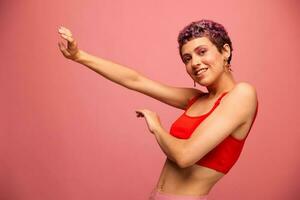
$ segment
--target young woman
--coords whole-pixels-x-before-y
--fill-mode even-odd
[[[184,110],[182,115],[172,124],[170,131],[165,130],[161,124],[159,117],[156,113],[146,109],[136,110],[137,117],[144,117],[149,130],[155,137],[162,150],[167,157],[157,185],[153,190],[149,199],[156,200],[194,200],[207,199],[210,190],[232,167],[238,159],[250,130],[255,120],[258,108],[258,104],[256,90],[251,84],[244,82],[235,83],[230,64],[232,53],[232,44],[226,30],[221,24],[208,20],[201,20],[189,24],[180,32],[178,38],[179,52],[187,72],[194,82],[206,87],[208,92],[204,92],[194,88],[174,87],[154,81],[129,68],[89,54],[79,49],[70,31],[64,27],[59,28],[59,35],[68,42],[66,47],[63,42],[59,42],[59,48],[65,57],[88,67],[108,79],[129,89],[142,93],[174,107]]]

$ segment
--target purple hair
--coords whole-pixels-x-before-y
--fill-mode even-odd
[[[181,30],[178,36],[179,52],[182,59],[181,50],[182,46],[189,41],[195,38],[206,36],[217,48],[220,53],[222,52],[223,46],[223,45],[227,43],[230,47],[231,52],[233,51],[231,50],[233,50],[231,41],[226,30],[225,29],[222,25],[211,20],[207,20],[203,19],[202,20],[194,22],[192,22]],[[228,63],[230,63],[232,55],[232,53],[230,55],[228,59]]]

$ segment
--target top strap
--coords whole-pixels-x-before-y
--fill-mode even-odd
[[[225,93],[222,93],[220,97],[219,97],[215,103],[215,104],[219,104],[221,100],[228,92],[223,92]]]
[[[207,94],[208,93],[201,93],[199,94],[198,94],[188,101],[188,104],[186,109],[188,109],[198,98]]]
[[[219,101],[229,92],[225,92],[218,98],[218,102]]]
[[[209,93],[202,93],[200,94],[199,94],[195,96],[191,99],[188,101],[188,104],[186,110],[200,97],[205,95]],[[221,100],[228,92],[225,92],[223,93],[222,94],[216,101],[215,104],[219,104]]]

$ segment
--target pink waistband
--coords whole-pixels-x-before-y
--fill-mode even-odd
[[[208,195],[197,196],[187,195],[180,195],[164,193],[155,189],[152,192],[150,197],[149,200],[208,200]]]

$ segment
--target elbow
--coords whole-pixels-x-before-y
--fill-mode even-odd
[[[196,163],[192,161],[189,157],[189,156],[183,153],[182,153],[180,154],[179,154],[176,160],[177,165],[181,168],[187,168],[194,165]]]
[[[127,88],[134,91],[138,91],[140,88],[142,84],[141,85],[141,80],[142,76],[138,73],[139,72],[133,71],[131,75],[126,78],[128,79],[125,79],[123,84],[121,85],[123,85]]]

